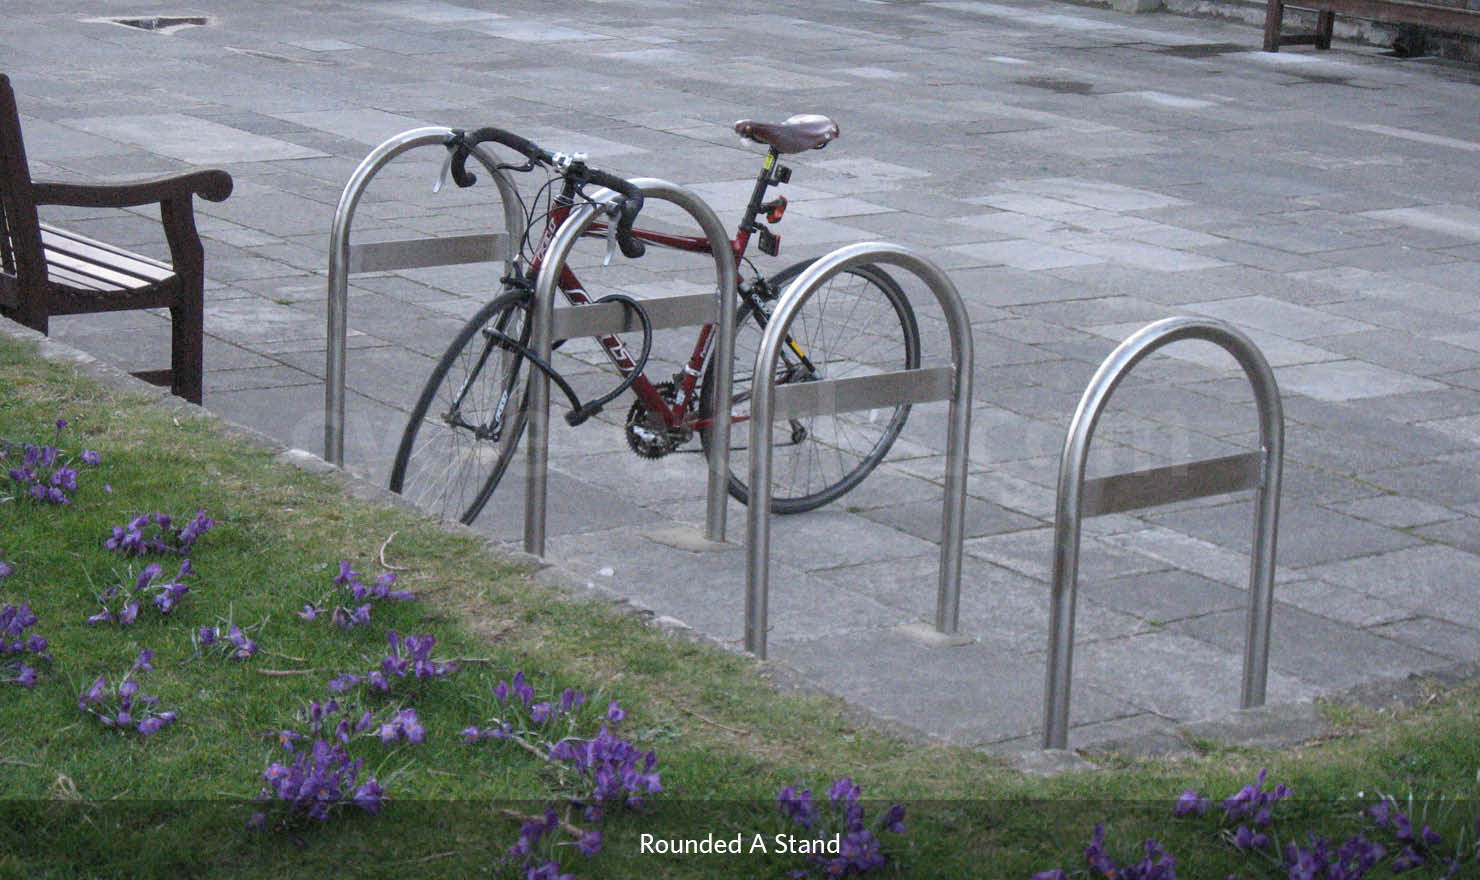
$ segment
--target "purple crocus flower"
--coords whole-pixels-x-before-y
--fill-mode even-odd
[[[99,464],[101,460],[100,454],[94,450],[82,450],[80,457],[83,462],[91,466],[95,466]]]
[[[896,803],[891,805],[882,820],[882,824],[885,829],[893,833],[906,833],[906,828],[904,824],[905,810],[903,805]]]
[[[1191,814],[1203,815],[1210,805],[1209,799],[1200,795],[1194,789],[1187,789],[1179,797],[1173,809],[1174,816],[1182,817]]]
[[[88,690],[79,699],[79,708],[84,709],[88,706],[100,702],[102,698],[107,685],[106,677],[100,675]]]
[[[622,709],[616,701],[612,700],[609,704],[607,715],[607,719],[612,723],[619,723],[625,719],[627,715],[626,711]]]
[[[377,814],[381,807],[385,792],[375,779],[371,779],[357,787],[352,796],[352,803],[371,814]]]
[[[584,831],[576,846],[581,853],[588,858],[595,856],[602,850],[602,832],[598,830]]]

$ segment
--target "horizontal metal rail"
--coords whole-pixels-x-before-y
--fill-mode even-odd
[[[772,421],[950,399],[955,389],[955,367],[939,367],[888,372],[871,375],[798,383],[775,386]]]
[[[1088,517],[1144,508],[1259,487],[1262,483],[1263,455],[1257,451],[1226,457],[1119,474],[1085,481],[1081,495],[1081,517]]]
[[[517,257],[508,234],[477,234],[471,235],[376,242],[349,246],[348,270],[350,274],[486,262],[509,261]]]
[[[555,306],[552,317],[552,337],[563,339],[641,331],[642,323],[630,307],[621,302],[595,302],[589,304]],[[716,318],[714,293],[679,295],[637,300],[645,313],[653,330],[695,326],[714,322]]]

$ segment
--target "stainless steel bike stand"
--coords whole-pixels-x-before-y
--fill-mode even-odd
[[[772,458],[772,422],[776,420],[949,399],[944,508],[935,631],[942,635],[957,633],[972,377],[973,351],[968,316],[955,286],[941,270],[910,248],[879,242],[845,246],[820,258],[793,281],[779,299],[757,353],[754,377],[773,376],[784,339],[799,310],[821,285],[838,274],[860,264],[890,264],[917,275],[934,294],[946,318],[952,349],[952,365],[777,386],[768,382],[753,382],[749,443],[751,454],[749,481],[751,495],[747,513],[748,557],[745,633],[746,650],[765,660],[768,622],[769,559]]]
[[[345,410],[345,373],[349,274],[482,262],[506,262],[506,272],[516,268],[524,221],[515,187],[494,157],[478,145],[469,151],[485,168],[496,185],[503,208],[504,233],[390,241],[351,246],[348,238],[355,209],[370,180],[391,160],[414,148],[433,145],[442,147],[453,132],[450,128],[424,127],[401,132],[374,148],[353,172],[339,200],[332,226],[328,270],[327,342],[325,392],[324,459],[337,466],[343,467]]]
[[[1252,488],[1257,492],[1241,702],[1242,709],[1262,705],[1265,699],[1284,432],[1281,400],[1274,375],[1263,355],[1244,334],[1221,320],[1175,317],[1152,323],[1125,340],[1109,355],[1091,379],[1069,427],[1060,464],[1057,495],[1043,748],[1067,749],[1074,618],[1081,518],[1125,511]],[[1092,432],[1114,389],[1136,364],[1160,347],[1185,339],[1201,339],[1219,344],[1236,359],[1252,386],[1260,420],[1261,451],[1085,480],[1085,469]]]
[[[716,323],[718,336],[710,355],[711,364],[728,365],[716,373],[715,399],[730,400],[733,377],[734,320],[738,309],[736,261],[724,228],[716,215],[698,196],[674,184],[653,178],[638,178],[630,181],[641,189],[645,200],[670,202],[690,213],[710,242],[716,270],[716,293],[673,296],[641,300],[654,330]],[[555,309],[555,291],[572,248],[604,211],[594,204],[577,206],[554,234],[536,279],[531,320],[531,349],[548,364],[555,338],[568,339],[640,330],[635,318],[621,303],[600,303]],[[525,511],[524,550],[536,556],[545,556],[549,428],[549,378],[541,371],[532,369],[528,397],[528,473]],[[730,409],[725,406],[713,421],[714,440],[709,458],[705,542],[723,547],[729,470]]]

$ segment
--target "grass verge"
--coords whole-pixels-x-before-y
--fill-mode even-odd
[[[525,874],[498,861],[519,836],[521,820],[555,803],[574,824],[590,827],[568,803],[587,794],[580,779],[506,739],[466,745],[458,732],[508,715],[494,689],[521,671],[544,701],[573,688],[588,698],[570,735],[592,738],[613,699],[628,713],[617,729],[639,749],[656,751],[664,790],[639,811],[612,809],[602,823],[604,851],[588,861],[563,836],[553,851],[568,871],[587,877],[773,877],[809,865],[805,857],[778,852],[774,835],[797,831],[776,813],[778,788],[810,788],[821,802],[834,779],[849,777],[860,786],[871,818],[896,801],[907,805],[906,834],[879,834],[889,858],[880,876],[1024,878],[1048,869],[1084,870],[1082,851],[1095,822],[1106,823],[1106,847],[1120,863],[1143,858],[1142,841],[1153,836],[1177,856],[1182,877],[1285,876],[1274,858],[1226,845],[1216,820],[1173,820],[1170,805],[1186,787],[1221,798],[1248,784],[1262,767],[1296,794],[1280,804],[1275,849],[1314,828],[1337,840],[1360,826],[1358,792],[1416,798],[1405,808],[1444,836],[1443,853],[1473,851],[1480,744],[1480,693],[1465,686],[1398,713],[1346,709],[1337,714],[1343,735],[1309,747],[1274,754],[1205,744],[1195,760],[1108,759],[1104,770],[1049,778],[1023,777],[983,752],[902,741],[852,720],[835,701],[774,689],[756,664],[651,628],[602,604],[573,599],[531,580],[530,573],[415,515],[350,499],[337,481],[275,463],[269,453],[226,436],[211,419],[158,407],[38,359],[33,345],[0,338],[0,438],[9,443],[0,481],[27,442],[100,452],[100,464],[82,469],[73,504],[51,505],[16,496],[0,503],[0,559],[15,570],[0,581],[0,605],[29,602],[52,657],[34,690],[0,682],[0,876],[299,876],[328,870],[359,876]],[[380,722],[413,707],[427,730],[425,742],[383,744],[373,735],[355,736],[348,748],[387,793],[378,816],[347,808],[327,820],[248,829],[268,766],[289,759],[280,731],[306,729],[307,713],[335,675],[373,670],[387,651],[386,631],[437,636],[436,659],[459,661],[454,674],[408,683],[385,695],[354,689],[340,700]],[[132,582],[153,557],[123,558],[102,546],[114,526],[159,510],[185,520],[202,509],[217,523],[192,549],[188,595],[166,616],[145,605],[134,625],[86,624],[104,587]],[[78,699],[101,674],[115,683],[145,647],[155,654],[142,688],[180,718],[149,738],[121,733],[79,710]],[[369,624],[347,629],[297,616],[305,604],[330,608],[344,596],[333,580],[343,559],[369,582],[391,565],[416,602],[375,602]],[[261,650],[243,662],[197,647],[193,633],[230,624],[241,625]],[[742,854],[662,856],[642,851],[642,834],[663,840],[742,839]],[[157,557],[169,575],[179,558]]]

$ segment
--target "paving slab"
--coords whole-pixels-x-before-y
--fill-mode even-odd
[[[1,40],[38,176],[85,179],[154,175],[211,163],[234,175],[232,198],[197,209],[207,264],[206,407],[290,445],[322,451],[328,235],[344,184],[374,143],[407,127],[498,125],[629,176],[659,176],[689,187],[733,224],[760,158],[728,129],[730,120],[825,112],[843,132],[825,151],[795,154],[780,257],[751,256],[767,272],[843,244],[882,239],[912,246],[947,272],[964,298],[976,348],[961,623],[968,645],[929,648],[900,628],[934,618],[944,466],[944,406],[919,406],[884,466],[850,495],[819,511],[773,521],[773,662],[906,734],[1016,753],[1038,745],[1058,452],[1084,385],[1116,343],[1148,322],[1181,313],[1221,318],[1246,330],[1274,366],[1285,401],[1287,446],[1274,631],[1317,633],[1311,644],[1277,646],[1263,743],[1312,730],[1309,699],[1480,657],[1480,621],[1471,596],[1480,565],[1480,188],[1475,185],[1477,70],[1347,46],[1259,53],[1260,32],[1249,24],[1031,0],[847,5],[801,0],[776,8],[671,0],[655,18],[652,3],[511,0],[494,8],[426,0],[341,4],[197,2],[210,25],[154,34],[96,21],[96,3],[62,0],[7,9]],[[1234,717],[1253,514],[1246,499],[1202,499],[1085,523],[1071,745],[1139,741],[1144,750],[1176,749],[1187,723]],[[739,650],[745,580],[743,506],[727,501],[729,550],[692,554],[646,536],[703,522],[705,466],[696,444],[660,462],[632,458],[622,437],[623,399],[587,427],[553,429],[548,554],[583,592],[622,597]],[[501,267],[467,266],[356,276],[349,305],[347,468],[383,480],[422,375],[497,284]],[[1230,357],[1213,347],[1189,342],[1144,361],[1123,383],[1090,451],[1093,475],[1254,447],[1249,389]],[[488,187],[430,193],[444,154],[433,148],[388,165],[357,210],[354,234],[365,241],[484,231],[498,214]],[[56,320],[54,337],[128,370],[158,366],[168,335],[162,313],[126,313]],[[46,217],[97,237],[166,258],[156,221],[126,212],[65,208]],[[657,255],[604,268],[601,283],[632,290],[705,289],[713,280]],[[514,550],[522,543],[523,460],[474,527]],[[574,344],[556,360],[587,391],[606,381],[596,350]],[[946,329],[931,305],[919,304],[922,339],[938,348]],[[658,357],[666,379],[689,341],[666,333]],[[1358,649],[1381,663],[1339,663]]]

